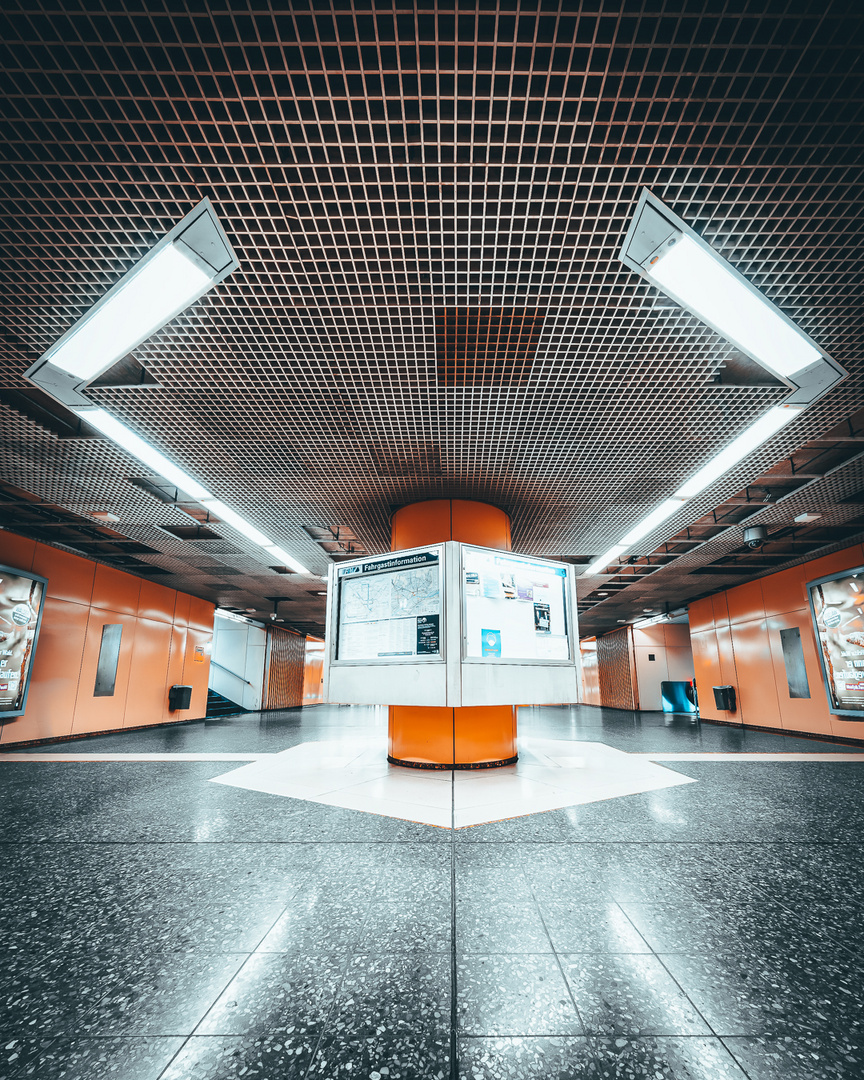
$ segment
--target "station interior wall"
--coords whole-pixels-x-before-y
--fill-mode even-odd
[[[640,629],[626,627],[597,639],[588,639],[580,643],[583,675],[583,699],[586,703],[614,708],[631,708],[649,711],[662,709],[660,685],[663,681],[691,681],[695,676],[688,623],[662,623]]]
[[[0,746],[198,718],[205,716],[215,605],[154,582],[0,529],[0,564],[48,578],[40,634],[33,658],[29,692],[24,716],[5,719],[0,730]],[[94,691],[104,624],[123,625],[114,695],[94,697]],[[175,684],[190,684],[193,689],[189,710],[168,711],[168,689]]]
[[[209,681],[209,688],[247,711],[256,711],[262,708],[267,642],[267,634],[264,627],[228,618],[217,614],[214,621],[214,631]]]
[[[693,602],[689,608],[690,628],[701,717],[707,719],[799,733],[864,740],[864,722],[838,717],[829,712],[805,585],[807,581],[864,565],[864,550],[860,544]],[[793,627],[799,628],[811,698],[794,698],[790,696],[779,631]],[[734,713],[715,708],[712,686],[731,685],[736,689],[737,708]]]

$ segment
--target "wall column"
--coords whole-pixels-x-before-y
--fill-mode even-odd
[[[516,762],[516,705],[445,708],[439,707],[389,706],[389,762],[416,768],[460,769],[489,768]],[[417,503],[401,508],[392,517],[391,550],[395,551],[453,540],[489,548],[511,550],[510,519],[504,511],[485,503],[455,499],[439,499]]]

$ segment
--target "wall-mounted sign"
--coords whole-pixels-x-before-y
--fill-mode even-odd
[[[0,566],[0,719],[22,715],[25,710],[32,661],[38,639],[46,579],[10,567]]]
[[[864,567],[859,567],[809,582],[807,588],[816,637],[820,662],[830,711],[838,716],[864,717]]]

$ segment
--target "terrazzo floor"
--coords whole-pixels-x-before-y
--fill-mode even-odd
[[[520,709],[520,731],[525,739],[594,744],[652,758],[692,782],[453,830],[209,780],[311,741],[380,738],[383,717],[373,709],[320,706],[90,739],[28,751],[0,763],[0,1076],[74,1080],[199,1080],[351,1077],[372,1080],[524,1078],[663,1080],[860,1080],[864,1073],[859,976],[864,940],[860,837],[864,823],[864,755],[847,746],[699,724],[690,718],[582,707]],[[60,751],[104,760],[51,760]]]

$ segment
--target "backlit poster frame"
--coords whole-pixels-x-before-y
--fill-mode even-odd
[[[431,544],[376,556],[371,556],[347,564],[339,563],[334,569],[332,632],[329,661],[332,666],[380,666],[414,664],[446,664],[446,630],[445,549],[443,544]],[[439,599],[438,652],[433,654],[396,655],[365,658],[339,658],[341,628],[341,608],[343,600],[342,586],[348,580],[358,577],[369,577],[402,569],[411,570],[411,558],[425,554],[433,554],[437,556]]]
[[[864,608],[864,567],[858,566],[807,582],[805,586],[809,604],[825,691],[830,713],[837,716],[864,719],[864,612],[860,613],[861,630],[850,631],[860,635],[863,643],[845,642],[853,648],[844,650],[840,649],[831,631],[840,631],[842,620],[840,612],[830,603],[817,612],[816,591],[825,584],[842,580],[859,578],[861,585],[861,607]],[[849,671],[860,671],[861,678],[854,681],[860,682],[862,689],[850,691],[860,694],[860,698],[845,701],[838,695],[832,673],[839,664],[846,665],[847,661],[857,665]],[[825,625],[825,613],[834,611],[834,616],[829,616],[829,624]],[[860,703],[856,708],[851,703],[859,699]]]
[[[38,611],[36,618],[36,626],[25,664],[21,671],[21,681],[23,685],[23,695],[19,689],[20,699],[20,708],[6,711],[0,707],[0,725],[6,720],[18,717],[25,714],[32,670],[33,662],[38,643],[43,616],[48,579],[34,573],[10,566],[0,565],[0,595],[4,589],[5,577],[9,575],[31,582],[39,582],[42,587]],[[3,650],[3,646],[0,642],[0,654]]]
[[[569,564],[528,556],[523,556],[509,551],[485,548],[478,545],[461,544],[460,549],[460,601],[462,632],[461,651],[461,662],[468,664],[522,666],[550,666],[569,667],[574,665],[574,631],[572,615],[571,579],[571,568]],[[568,654],[567,658],[514,658],[491,654],[468,656],[468,629],[465,551],[478,551],[529,565],[534,564],[552,568],[562,580],[564,611]],[[564,575],[558,574],[563,569]]]

